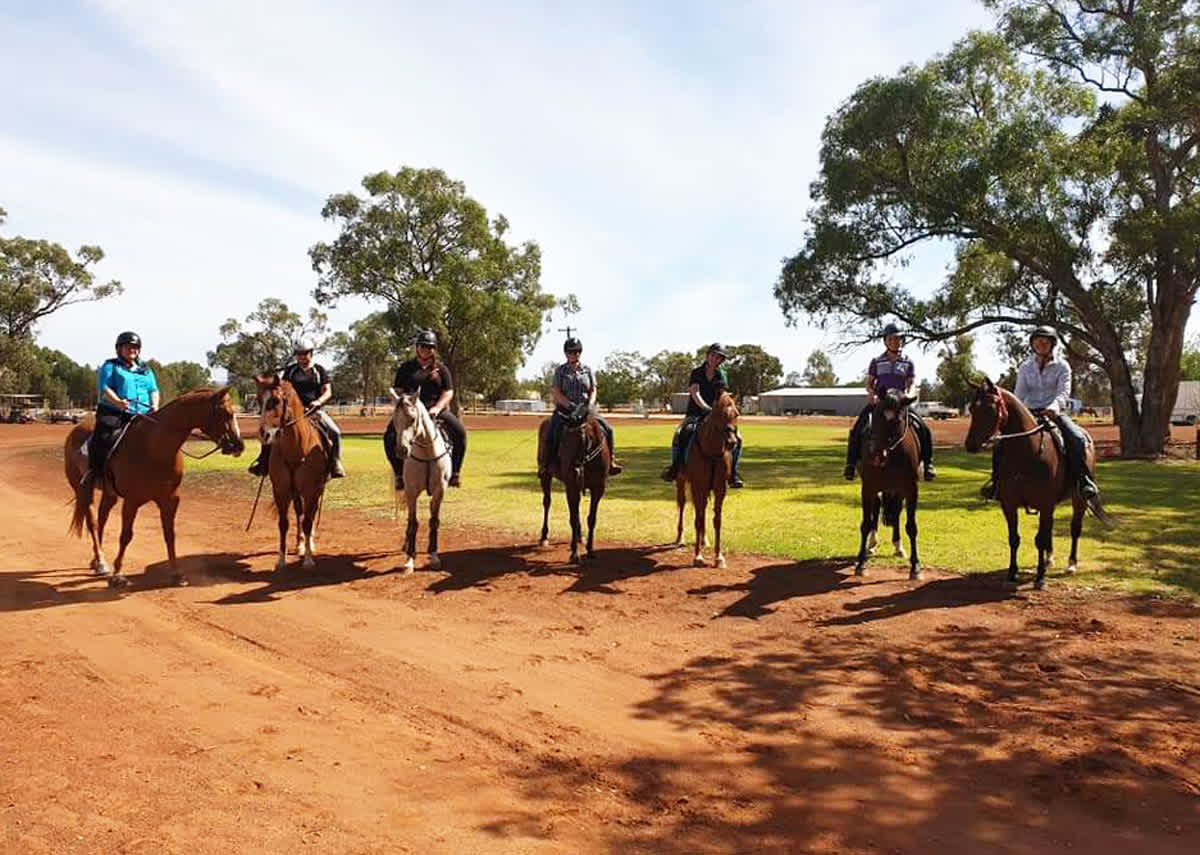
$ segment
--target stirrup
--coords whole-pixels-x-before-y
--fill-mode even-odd
[[[846,464],[843,475],[846,481],[854,481],[857,473],[857,468],[855,464]]]

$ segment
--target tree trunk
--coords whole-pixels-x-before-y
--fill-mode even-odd
[[[1189,312],[1176,312],[1167,318],[1166,323],[1155,322],[1152,328],[1143,378],[1143,390],[1140,405],[1135,395],[1131,373],[1123,355],[1117,360],[1108,360],[1115,420],[1119,429],[1123,457],[1161,457],[1170,434],[1170,419],[1178,393],[1184,334]]]

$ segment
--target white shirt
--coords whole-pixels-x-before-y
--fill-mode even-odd
[[[1070,367],[1067,363],[1052,356],[1042,367],[1036,355],[1026,360],[1018,371],[1015,394],[1025,405],[1035,410],[1045,410],[1056,414],[1065,411],[1068,407],[1072,376]]]

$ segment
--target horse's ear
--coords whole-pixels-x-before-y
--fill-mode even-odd
[[[984,375],[983,378],[983,387],[986,391],[991,392],[995,389],[995,385],[988,376]]]

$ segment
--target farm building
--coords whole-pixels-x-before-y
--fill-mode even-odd
[[[867,403],[866,392],[862,387],[846,388],[796,387],[786,387],[762,393],[758,396],[759,411],[765,415],[809,414],[856,416]]]

